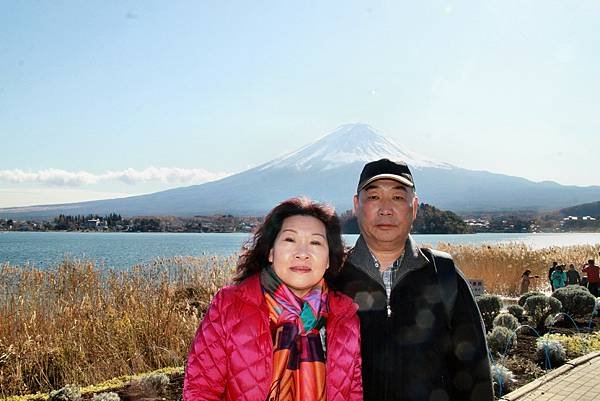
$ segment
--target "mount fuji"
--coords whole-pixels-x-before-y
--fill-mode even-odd
[[[527,179],[484,171],[468,170],[409,151],[366,124],[347,124],[296,151],[240,173],[212,182],[126,198],[65,204],[0,209],[0,217],[21,218],[46,218],[64,214],[99,214],[118,213],[125,216],[148,215],[166,215],[183,216],[216,214],[261,215],[286,198],[302,195],[332,204],[341,212],[352,208],[352,201],[361,169],[366,162],[382,158],[405,160],[411,167],[420,201],[445,209],[460,213],[518,210],[550,210],[600,200],[600,186],[565,186],[552,182],[533,182]]]

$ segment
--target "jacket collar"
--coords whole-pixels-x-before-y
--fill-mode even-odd
[[[380,273],[376,267],[371,253],[362,235],[360,235],[353,250],[350,252],[349,261],[354,266],[368,275],[373,279],[383,285],[383,281]],[[411,271],[421,269],[429,263],[429,259],[424,254],[410,235],[409,235],[406,241],[404,255],[394,285],[402,277]]]
[[[254,305],[260,308],[267,308],[260,282],[260,274],[254,274],[237,285],[239,297],[243,299],[246,303]],[[356,304],[353,303],[352,299],[334,290],[329,286],[329,309],[331,314],[338,315],[350,316],[354,314],[358,308]]]
[[[251,304],[256,306],[260,306],[264,302],[264,298],[261,287],[260,282],[260,274],[254,274],[247,278],[237,285],[238,291],[238,296],[243,299],[246,303]]]

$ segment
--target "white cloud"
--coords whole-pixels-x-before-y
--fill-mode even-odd
[[[168,184],[184,184],[208,182],[227,176],[229,174],[209,172],[203,169],[188,169],[172,167],[149,167],[142,170],[130,168],[120,171],[107,171],[100,174],[96,174],[84,171],[69,171],[58,169],[48,169],[31,172],[18,169],[8,170],[0,170],[0,181],[19,184],[32,183],[54,186],[69,187],[76,187],[110,181],[120,181],[132,185],[141,183],[158,182]]]
[[[24,188],[20,186],[17,188],[0,188],[0,208],[25,207],[36,205],[60,204],[96,200],[119,198],[136,195],[140,195],[143,193],[129,193],[87,190],[85,189],[61,187],[60,189],[52,188]]]

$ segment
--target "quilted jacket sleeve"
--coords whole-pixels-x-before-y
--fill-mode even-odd
[[[225,332],[223,324],[224,291],[220,291],[215,296],[196,334],[188,358],[184,380],[183,401],[204,401],[221,400],[225,388],[227,369],[227,355],[225,347]]]

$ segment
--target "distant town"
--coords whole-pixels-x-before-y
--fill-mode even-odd
[[[235,216],[230,214],[220,215],[187,217],[157,216],[124,217],[115,213],[103,216],[97,215],[60,215],[50,220],[30,220],[0,219],[0,231],[77,231],[100,232],[141,232],[220,233],[251,232],[262,220],[263,216]],[[577,216],[558,213],[540,214],[532,212],[492,213],[482,213],[477,215],[461,216],[449,211],[443,211],[425,203],[420,205],[417,218],[413,225],[413,232],[423,234],[453,234],[491,232],[516,233],[539,232],[600,232],[600,216],[590,215]],[[349,234],[358,233],[358,225],[351,211],[349,210],[340,214],[343,232]]]
[[[105,216],[93,215],[60,215],[49,221],[41,221],[29,220],[21,221],[10,219],[0,219],[0,230],[11,231],[89,231],[122,232],[197,232],[211,233],[250,232],[263,219],[259,217],[241,217],[229,215],[202,216],[186,217],[158,216],[123,217],[118,214],[110,214]]]

